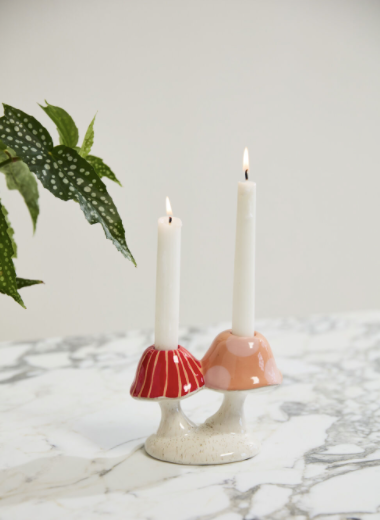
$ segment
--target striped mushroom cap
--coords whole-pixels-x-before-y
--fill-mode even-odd
[[[201,361],[206,387],[217,390],[225,391],[248,390],[269,386],[281,384],[282,380],[282,374],[278,369],[269,343],[262,334],[255,332],[253,337],[239,337],[232,334],[231,330],[227,330],[218,335]]]
[[[204,381],[201,369],[201,364],[193,355],[180,345],[177,349],[168,351],[156,350],[153,345],[146,349],[141,358],[137,369],[135,379],[131,387],[130,392],[131,396],[135,398],[181,398],[190,394],[198,390],[204,386]]]

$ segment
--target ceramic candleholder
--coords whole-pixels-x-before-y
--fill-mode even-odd
[[[244,414],[244,402],[249,393],[256,394],[275,389],[282,381],[282,376],[278,369],[268,342],[260,333],[256,332],[253,337],[237,337],[228,329],[217,336],[201,362],[180,345],[176,350],[160,351],[151,346],[142,355],[131,390],[132,397],[145,400],[157,400],[161,407],[162,418],[157,433],[149,437],[145,444],[146,451],[155,458],[166,461],[183,464],[220,464],[248,459],[257,454],[260,448],[259,443],[247,429]],[[223,393],[224,397],[220,409],[203,424],[198,426],[189,420],[181,409],[180,400],[190,396],[205,387]]]
[[[244,460],[252,457],[258,453],[260,449],[259,443],[251,432],[247,430],[244,412],[244,403],[248,394],[258,394],[275,389],[282,381],[282,376],[277,367],[272,351],[268,342],[262,334],[255,332],[253,337],[239,337],[234,335],[231,330],[226,330],[216,337],[201,362],[206,387],[224,394],[223,402],[219,410],[205,422],[204,427],[211,428],[215,439],[223,447],[218,458],[216,454],[214,463],[230,462]]]
[[[195,428],[194,424],[186,417],[182,410],[180,401],[203,388],[204,380],[200,362],[189,352],[181,346],[174,350],[163,351],[151,346],[146,349],[141,358],[137,369],[135,379],[130,390],[131,396],[137,399],[158,401],[161,408],[161,421],[157,433],[150,436],[145,443],[145,449],[152,457],[172,462],[181,462],[181,460],[171,460],[182,451],[181,445]]]

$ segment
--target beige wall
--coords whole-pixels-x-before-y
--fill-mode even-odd
[[[380,129],[380,2],[359,0],[239,1],[115,1],[95,0],[35,1],[1,0],[1,100],[34,115],[57,136],[53,125],[36,103],[45,100],[68,109],[78,123],[81,135],[98,109],[94,153],[106,159],[122,181],[124,188],[107,183],[125,223],[128,242],[139,264],[135,270],[104,237],[100,226],[89,226],[76,204],[61,202],[41,187],[41,215],[35,237],[20,195],[6,191],[3,175],[0,179],[1,196],[10,212],[19,246],[18,273],[24,277],[41,277],[47,285],[23,290],[27,311],[3,295],[0,299],[1,339],[18,339],[126,329],[153,326],[154,318],[156,220],[164,212],[164,197],[169,194],[175,212],[183,221],[181,324],[198,325],[230,319],[237,180],[242,179],[241,164],[243,148],[249,146],[252,176],[258,184],[257,311],[260,318],[379,307]]]

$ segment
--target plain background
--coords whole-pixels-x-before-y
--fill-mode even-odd
[[[356,0],[249,0],[133,1],[97,0],[1,0],[1,100],[35,116],[58,139],[54,125],[38,106],[44,99],[67,110],[76,120],[81,136],[97,110],[94,151],[113,168],[124,187],[105,181],[122,217],[129,245],[139,265],[136,270],[105,238],[100,225],[90,226],[75,203],[62,203],[41,187],[41,212],[35,237],[27,210],[18,192],[7,192],[2,173],[0,180],[1,195],[15,229],[20,252],[16,267],[20,276],[45,280],[45,285],[22,290],[26,311],[4,295],[0,299],[1,339],[17,339],[152,327],[154,322],[156,233],[158,217],[164,214],[165,196],[169,194],[176,217],[183,219],[182,248],[181,325],[202,325],[230,319],[237,182],[242,179],[241,163],[244,146],[250,150],[251,176],[258,185],[257,256],[257,316],[262,317],[298,315],[379,307],[380,128],[380,1]]]

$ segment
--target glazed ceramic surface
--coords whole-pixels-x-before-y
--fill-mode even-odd
[[[160,351],[151,346],[144,351],[137,368],[135,378],[130,391],[132,397],[146,400],[151,399],[159,402],[161,409],[161,419],[158,431],[146,440],[145,449],[151,456],[164,461],[180,464],[200,465],[229,463],[247,459],[257,454],[259,450],[259,442],[245,428],[244,408],[245,392],[227,392],[222,406],[218,412],[203,425],[196,425],[187,418],[181,407],[180,400],[203,388],[204,382],[200,362],[184,348],[180,346],[176,350]]]
[[[260,454],[243,462],[213,466],[186,466],[161,462],[147,455],[143,444],[160,423],[161,412],[158,404],[131,399],[129,392],[142,353],[153,341],[153,335],[147,331],[71,338],[52,338],[41,341],[2,343],[0,347],[0,520],[112,520],[345,520],[355,518],[362,520],[379,520],[380,510],[380,311],[294,319],[259,321],[256,327],[269,339],[285,381],[273,392],[261,395],[262,389],[249,393],[245,403],[247,430],[254,430],[261,447]],[[221,393],[204,389],[180,403],[192,423],[202,423],[219,409],[223,397]],[[219,331],[228,328],[228,323],[212,327],[181,329],[180,342],[200,360]]]
[[[137,368],[135,379],[130,390],[132,397],[139,398],[177,398],[185,396],[202,388],[204,383],[200,362],[188,351],[180,345],[177,349],[165,351],[161,350],[156,350],[152,345],[144,351]]]
[[[230,463],[245,460],[254,456],[259,452],[260,444],[258,440],[251,432],[247,430],[244,412],[244,402],[247,394],[243,392],[226,392],[223,403],[218,412],[208,419],[204,424],[196,425],[189,420],[182,411],[179,400],[167,399],[160,401],[162,414],[159,428],[156,434],[150,435],[145,444],[145,449],[150,455],[161,460],[178,464],[199,465],[210,465]]]
[[[135,378],[130,391],[133,398],[160,399],[162,416],[158,431],[146,440],[145,449],[152,456],[164,461],[181,464],[205,465],[220,464],[241,461],[255,456],[259,451],[259,443],[252,433],[245,428],[244,403],[248,391],[253,391],[265,387],[278,385],[282,379],[268,342],[261,334],[256,332],[254,338],[244,338],[235,336],[228,330],[217,336],[201,363],[181,345],[176,350],[158,351],[152,346],[145,350],[138,365]],[[196,425],[190,422],[183,412],[179,400],[204,387],[203,370],[208,387],[224,392],[224,400],[219,410],[202,425]]]
[[[270,345],[264,336],[256,331],[253,337],[239,337],[232,334],[231,330],[226,330],[216,336],[211,346],[201,361],[206,387],[218,390],[228,391],[243,390],[249,390],[271,385],[279,385],[282,381],[282,376],[277,367]]]

